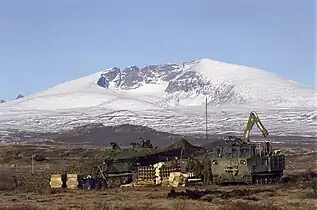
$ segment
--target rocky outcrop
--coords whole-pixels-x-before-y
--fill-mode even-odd
[[[25,97],[21,94],[20,94],[15,98],[18,99]]]
[[[140,69],[136,66],[132,66],[121,70],[120,68],[116,67],[111,68],[106,70],[103,74],[107,79],[110,82],[117,88],[124,89],[134,89],[139,87],[145,84],[155,84],[161,81],[168,82],[180,74],[181,74],[181,66],[174,64],[165,64],[163,65],[150,65]]]

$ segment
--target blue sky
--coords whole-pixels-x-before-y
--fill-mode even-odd
[[[170,62],[179,62],[203,58],[209,58],[217,60],[260,68],[276,73],[283,78],[293,80],[311,86],[315,86],[315,57],[314,52],[315,24],[314,13],[316,8],[313,0],[199,0],[192,1],[176,0],[161,0],[157,1],[143,0],[56,0],[52,1],[34,0],[11,0],[0,2],[0,99],[9,99],[14,98],[20,93],[27,95],[53,86],[62,82],[84,76],[112,66],[125,67],[131,65],[143,66],[147,64],[156,64]]]

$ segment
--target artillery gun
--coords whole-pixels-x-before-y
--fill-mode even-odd
[[[272,184],[280,182],[285,166],[285,157],[277,150],[273,151],[270,143],[266,139],[269,134],[268,132],[261,122],[258,116],[255,112],[251,112],[245,129],[243,138],[232,136],[225,140],[225,144],[214,147],[213,149],[211,161],[212,178],[214,183],[221,184],[226,182],[229,183],[263,184]],[[250,133],[254,124],[256,124],[262,133],[265,140],[264,144],[250,143]]]

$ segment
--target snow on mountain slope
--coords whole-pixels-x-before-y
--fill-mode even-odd
[[[205,95],[208,95],[209,100],[209,104],[217,105],[222,104],[256,104],[288,106],[314,106],[315,102],[316,92],[309,88],[291,81],[282,80],[277,75],[257,69],[236,65],[205,59],[188,63],[184,68],[182,73],[172,80],[167,87],[166,91],[177,97],[186,100],[182,103],[185,105],[189,104],[191,100],[199,98],[193,105],[199,105],[205,99]]]
[[[123,69],[115,67],[81,78],[63,83],[47,90],[16,100],[0,104],[0,129],[14,128],[32,130],[41,130],[54,131],[93,122],[99,122],[109,125],[128,123],[146,125],[161,130],[173,132],[202,132],[204,128],[204,108],[205,96],[208,100],[210,121],[209,130],[216,133],[241,131],[250,111],[257,111],[264,123],[269,125],[268,129],[275,134],[294,134],[303,133],[307,135],[315,135],[316,121],[317,117],[316,108],[316,91],[292,81],[283,80],[276,75],[262,70],[205,59],[179,64],[150,65],[140,69],[135,66]],[[109,84],[109,88],[104,88],[96,85],[102,73]]]

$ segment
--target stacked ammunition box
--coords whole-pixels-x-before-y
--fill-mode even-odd
[[[153,181],[155,180],[155,168],[152,166],[139,166],[137,169],[137,178],[142,180]]]
[[[171,172],[179,172],[180,170],[180,168],[179,167],[175,167],[171,168],[171,167],[162,166],[160,169],[160,177],[163,179],[168,179],[170,175]]]
[[[137,179],[147,181],[151,181],[155,182],[156,178],[159,177],[161,180],[170,178],[169,177],[171,172],[179,172],[180,170],[180,168],[179,167],[175,167],[171,168],[171,167],[162,166],[159,170],[159,176],[156,175],[156,168],[152,166],[139,166],[137,169]]]

